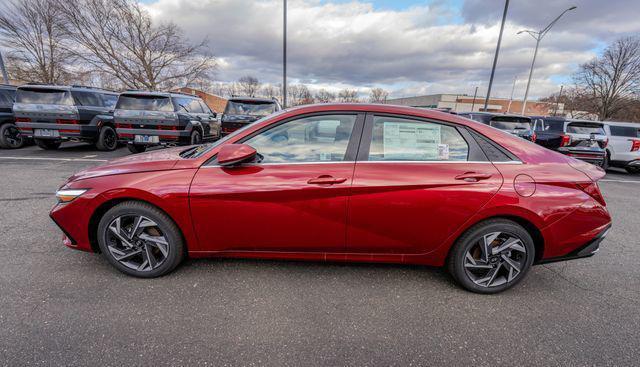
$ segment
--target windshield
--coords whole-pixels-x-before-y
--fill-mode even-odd
[[[269,115],[275,111],[275,103],[269,102],[266,103],[262,102],[236,101],[229,101],[225,109],[225,114],[236,115],[247,115],[263,117]]]
[[[120,95],[115,109],[130,110],[161,111],[168,112],[173,112],[173,106],[169,97],[153,95]]]
[[[74,105],[74,102],[70,92],[66,90],[54,89],[32,88],[34,89],[23,88],[17,89],[16,98],[16,103],[35,104],[67,105]]]
[[[602,126],[598,125],[586,124],[580,124],[570,123],[567,127],[567,133],[584,134],[588,135],[592,134],[605,135],[605,132]]]

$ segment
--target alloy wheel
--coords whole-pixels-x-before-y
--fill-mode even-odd
[[[23,138],[20,133],[16,126],[10,126],[4,129],[3,139],[9,148],[20,148],[23,144]]]
[[[105,131],[104,142],[105,147],[106,147],[110,150],[112,150],[116,148],[117,142],[117,137],[116,132],[111,129],[107,129],[109,130]]]
[[[105,235],[107,247],[112,257],[121,264],[131,269],[142,272],[147,272],[156,269],[164,263],[168,256],[170,249],[169,243],[162,230],[156,222],[144,216],[138,215],[122,215],[112,220],[108,226]]]
[[[464,264],[465,273],[476,285],[487,288],[496,287],[514,281],[522,272],[525,267],[528,255],[526,248],[521,239],[511,234],[503,232],[493,232],[485,235],[471,246],[467,251],[465,255]]]

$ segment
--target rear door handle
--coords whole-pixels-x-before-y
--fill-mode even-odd
[[[464,173],[459,175],[454,178],[457,180],[463,180],[467,182],[477,182],[481,180],[485,180],[491,178],[492,174],[488,173],[466,172]]]
[[[306,182],[309,184],[323,185],[327,185],[340,184],[346,182],[347,178],[334,178],[333,176],[327,175],[322,175],[316,178],[310,179]]]

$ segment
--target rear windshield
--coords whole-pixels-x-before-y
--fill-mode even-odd
[[[120,95],[115,109],[132,110],[158,111],[173,112],[173,106],[169,97],[148,95]]]
[[[640,126],[636,128],[637,127],[623,126],[610,126],[611,135],[613,136],[626,137],[631,137],[635,138],[640,137]]]
[[[74,105],[74,101],[70,92],[66,90],[54,89],[32,88],[34,89],[22,88],[17,90],[16,97],[16,103],[39,104],[66,105]]]
[[[579,123],[570,123],[567,127],[567,133],[584,134],[592,134],[605,135],[605,132],[602,126],[598,125],[587,124]]]
[[[261,117],[266,116],[274,112],[275,112],[275,103],[271,102],[238,101],[229,101],[225,109],[225,114],[236,115],[248,115]]]
[[[531,130],[532,126],[531,121],[527,119],[523,119],[508,117],[495,117],[490,121],[489,125],[496,128],[503,130]]]

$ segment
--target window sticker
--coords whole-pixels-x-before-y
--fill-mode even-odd
[[[441,160],[449,160],[449,145],[447,144],[438,144],[438,159]]]
[[[416,160],[438,160],[443,155],[448,156],[448,145],[444,148],[440,148],[441,138],[441,126],[434,124],[407,123],[389,122],[385,121],[383,127],[383,150],[385,159]]]

